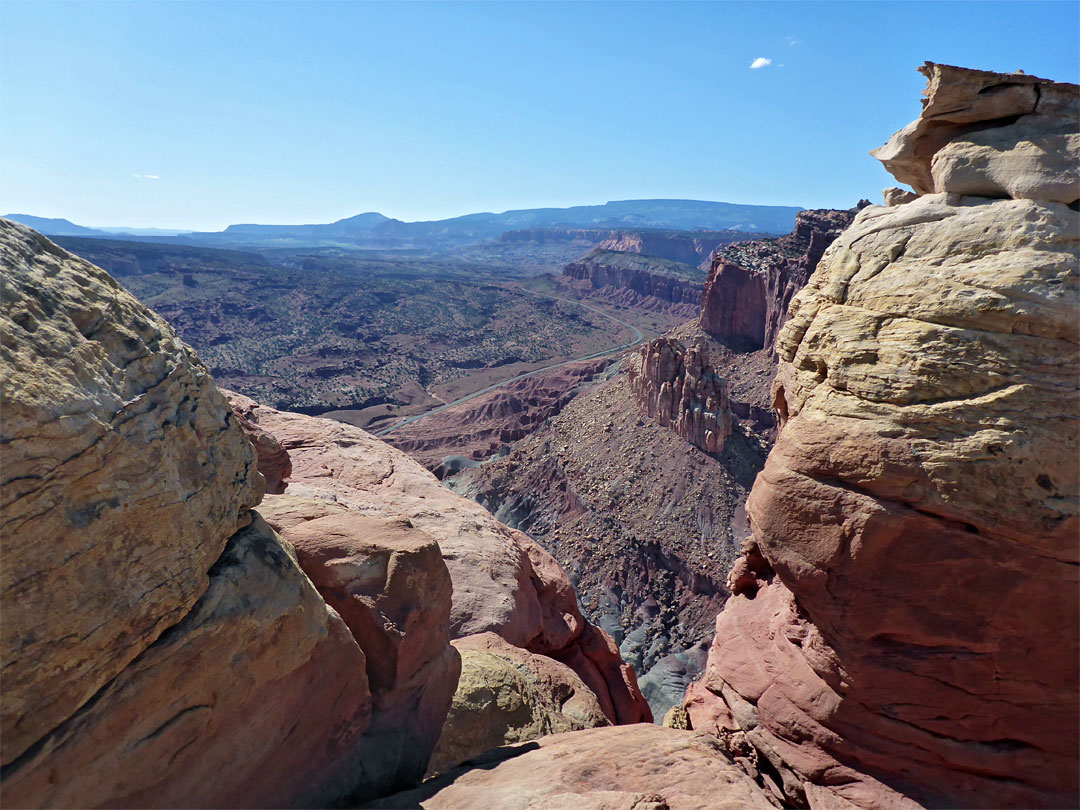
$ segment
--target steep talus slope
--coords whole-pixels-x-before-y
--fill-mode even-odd
[[[1078,791],[1078,621],[1077,308],[1080,217],[1057,168],[1077,165],[1077,86],[927,64],[928,94],[922,117],[876,153],[897,176],[924,195],[898,206],[865,208],[828,252],[806,288],[796,296],[777,342],[781,363],[774,390],[783,428],[746,505],[754,537],[731,583],[736,592],[720,615],[706,675],[686,696],[691,723],[754,750],[760,779],[809,807],[1075,807]]]

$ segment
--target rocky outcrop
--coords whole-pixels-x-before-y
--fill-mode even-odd
[[[911,185],[917,194],[948,193],[991,198],[1022,199],[1073,204],[1080,198],[1080,177],[1076,170],[1076,158],[1080,150],[1080,135],[1077,131],[1077,87],[1020,73],[1005,74],[967,69],[927,62],[919,71],[928,78],[922,113],[916,121],[893,135],[886,145],[872,152],[899,181]]]
[[[281,494],[285,492],[292,469],[288,454],[272,436],[259,428],[253,400],[245,399],[246,406],[239,400],[233,400],[232,409],[242,430],[256,450],[258,472],[262,474],[265,480],[265,491],[269,494]]]
[[[372,717],[363,739],[360,756],[364,764],[369,794],[380,795],[414,785],[422,778],[448,712],[461,669],[459,653],[450,645],[448,626],[451,604],[451,581],[437,542],[403,518],[381,518],[354,513],[326,503],[287,496],[267,499],[261,511],[268,523],[295,548],[298,562],[327,603],[339,613],[366,656],[366,677],[371,693]]]
[[[608,287],[630,291],[638,296],[676,305],[688,305],[696,308],[702,297],[703,284],[691,280],[631,267],[626,267],[604,262],[602,254],[593,260],[587,258],[568,264],[563,270],[563,274],[571,279],[585,283],[593,290]]]
[[[492,749],[557,733],[611,725],[597,698],[572,669],[544,655],[534,654],[508,643],[494,633],[483,633],[456,640],[453,645],[461,653],[462,674],[430,765],[431,772],[441,772]]]
[[[422,788],[393,796],[372,806],[385,808],[422,807],[426,810],[471,810],[482,807],[515,808],[538,810],[545,808],[573,808],[579,810],[771,810],[775,807],[744,771],[727,759],[716,736],[646,725],[626,727],[591,729],[546,737],[538,741],[497,750],[447,774],[427,782]]]
[[[729,407],[726,383],[710,365],[707,346],[702,341],[688,347],[674,338],[662,337],[641,346],[639,362],[631,362],[629,370],[629,386],[638,403],[646,414],[705,452],[719,454],[732,431],[732,417]]]
[[[337,613],[329,609],[274,532],[251,509],[263,494],[252,448],[202,364],[162,321],[97,268],[75,257],[28,229],[0,220],[2,262],[3,478],[0,494],[4,519],[0,532],[3,683],[0,698],[3,747],[2,789],[5,806],[324,806],[366,786],[360,745],[372,714],[364,654]]]
[[[503,526],[481,507],[450,492],[414,461],[360,429],[332,421],[255,406],[260,427],[273,435],[289,454],[293,465],[289,494],[365,515],[409,519],[414,527],[437,539],[454,585],[449,633],[456,638],[492,630],[511,644],[566,662],[593,691],[612,722],[633,723],[651,719],[648,706],[638,689],[632,669],[621,661],[616,645],[582,617],[571,582],[552,556],[526,535]],[[276,499],[290,496],[268,496],[268,510]],[[285,520],[278,511],[274,519]]]
[[[159,637],[90,700],[5,768],[2,785],[4,804],[11,807],[253,807],[328,806],[366,782],[361,743],[371,716],[371,700],[365,675],[365,656],[338,616],[327,607],[278,538],[260,519],[233,536],[208,574],[208,588],[191,611]]]
[[[699,322],[702,329],[740,349],[753,350],[762,348],[772,351],[793,295],[803,287],[829,245],[851,222],[855,211],[820,209],[797,213],[795,229],[790,235],[774,239],[741,242],[721,248],[714,253],[701,304]]]
[[[1079,87],[927,64],[929,87],[922,118],[877,153],[900,180],[912,182],[923,196],[899,206],[865,208],[834,245],[794,304],[776,345],[782,363],[773,391],[783,428],[746,505],[754,536],[718,628],[705,677],[687,693],[692,727],[715,729],[755,751],[760,778],[811,807],[1061,807],[1074,805],[1078,794],[1080,615],[1078,564],[1077,380],[1080,369],[1076,320],[1080,219],[1052,166],[1077,163],[1075,136],[1060,136],[1066,120],[1075,128]],[[1055,149],[1033,165],[1031,144]],[[959,171],[959,156],[984,154]]]

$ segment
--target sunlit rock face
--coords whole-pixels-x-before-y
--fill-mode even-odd
[[[1059,167],[1077,165],[1077,86],[927,63],[928,91],[922,116],[875,153],[898,179],[915,187],[915,200],[894,194],[891,207],[866,207],[827,252],[805,289],[795,297],[776,344],[781,366],[773,390],[782,429],[746,505],[754,536],[730,584],[735,592],[720,617],[706,675],[688,691],[686,705],[694,728],[714,729],[756,752],[760,778],[812,807],[1061,807],[1075,804],[1078,787],[1078,499],[1077,460],[1078,348],[1077,309],[1080,221],[1074,188]]]

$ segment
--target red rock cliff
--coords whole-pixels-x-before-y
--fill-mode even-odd
[[[1062,166],[1077,166],[1080,136],[1076,131],[1079,88],[1033,78],[926,64],[929,87],[922,117],[877,153],[901,180],[912,179],[923,196],[886,193],[893,206],[864,208],[831,248],[795,302],[776,343],[781,367],[773,389],[782,429],[747,503],[754,536],[728,582],[734,593],[721,614],[705,677],[689,689],[686,704],[694,728],[715,729],[791,802],[816,808],[1076,806],[1078,789],[1080,653],[1078,558],[1077,301],[1080,218]]]
[[[776,337],[783,323],[793,295],[804,286],[829,245],[851,223],[854,211],[822,209],[804,211],[797,214],[795,230],[785,237],[736,243],[714,251],[708,279],[705,285],[699,322],[704,331],[747,349],[775,348]]]

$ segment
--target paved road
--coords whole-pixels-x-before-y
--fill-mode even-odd
[[[432,414],[440,412],[476,398],[502,386],[559,367],[575,362],[597,358],[621,351],[639,344],[645,339],[640,329],[594,307],[574,300],[540,293],[519,288],[518,291],[580,306],[633,331],[634,339],[627,343],[573,359],[551,364],[513,377],[491,385],[458,399],[422,413],[404,418],[391,426],[374,432],[375,436],[380,437],[400,428]]]

